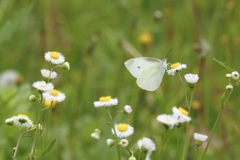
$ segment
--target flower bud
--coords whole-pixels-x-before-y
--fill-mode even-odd
[[[95,139],[99,140],[100,138],[101,131],[99,129],[95,129],[93,133],[91,135],[92,138]]]
[[[110,148],[113,147],[113,146],[115,142],[115,140],[111,139],[107,139],[106,144],[107,142],[107,144]]]
[[[33,102],[36,101],[37,97],[34,95],[30,95],[29,97],[29,101]]]
[[[68,62],[64,62],[66,63],[63,63],[63,68],[67,70],[70,70],[70,64]]]

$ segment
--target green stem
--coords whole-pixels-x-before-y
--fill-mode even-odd
[[[206,147],[203,154],[201,158],[201,160],[203,160],[206,153],[208,149],[210,143],[212,139],[213,135],[214,132],[220,118],[222,114],[222,111],[224,110],[221,110],[218,115],[213,127],[211,134]]]
[[[41,97],[41,105],[40,105],[37,118],[36,129],[34,133],[34,137],[32,146],[31,151],[29,156],[29,160],[33,160],[34,158],[35,151],[36,147],[36,142],[37,136],[39,129],[39,125],[41,124],[40,121],[41,123],[42,112],[42,108],[44,101],[42,95],[42,93],[40,93]]]
[[[202,160],[204,159],[204,155],[205,156],[211,141],[215,130],[217,125],[219,121],[223,111],[225,107],[226,102],[228,101],[230,96],[232,92],[232,90],[228,91],[230,92],[224,92],[221,99],[221,109],[217,117],[212,130],[211,134],[206,147],[202,156],[201,159]],[[226,94],[226,93],[228,93],[227,97]]]
[[[162,157],[159,159],[162,159],[163,154],[163,150],[164,151],[167,144],[170,138],[171,134],[171,131],[169,134],[169,130],[167,127],[166,134],[166,135],[164,139],[165,141],[163,144],[160,157]]]
[[[186,90],[184,92],[185,95],[186,105],[189,106],[188,104],[188,100]],[[183,80],[179,72],[177,72],[179,77],[182,84],[183,86],[184,84]]]
[[[16,155],[19,147],[22,136],[21,129],[19,131],[19,135],[17,143],[15,149],[14,147],[14,151],[13,160],[17,160],[17,159]]]
[[[195,153],[194,160],[197,160],[198,158],[198,147],[195,148]]]

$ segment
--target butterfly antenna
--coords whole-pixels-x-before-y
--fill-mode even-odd
[[[165,53],[164,58],[165,59],[167,54],[168,54],[173,50],[171,49],[170,49]]]

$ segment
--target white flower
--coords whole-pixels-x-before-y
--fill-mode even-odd
[[[124,123],[119,123],[121,124],[115,124],[114,129],[112,129],[112,132],[114,135],[115,133],[117,137],[121,138],[125,138],[133,134],[134,130],[134,129],[133,127],[129,125]]]
[[[194,139],[202,142],[206,141],[208,137],[209,136],[198,133],[194,133]]]
[[[58,52],[53,51],[49,52],[46,52],[44,58],[45,56],[45,60],[51,62],[53,64],[61,64],[65,61],[65,57],[60,53]]]
[[[189,83],[193,84],[198,82],[199,78],[200,77],[196,74],[185,74],[184,76],[186,81]]]
[[[32,86],[38,90],[43,91],[49,91],[53,89],[54,87],[52,83],[47,83],[44,81],[37,81],[33,83]]]
[[[65,94],[61,92],[57,91],[59,90],[54,89],[52,90],[47,92],[43,92],[43,97],[44,99],[53,101],[62,102],[65,98]]]
[[[115,105],[119,104],[118,103],[118,99],[116,98],[112,99],[111,96],[108,96],[104,97],[100,97],[99,101],[95,101],[94,104],[95,107],[109,107]]]
[[[133,111],[132,110],[131,106],[127,105],[125,105],[124,108],[124,112],[128,114],[129,114]]]
[[[158,121],[169,127],[169,129],[172,129],[174,126],[175,125],[179,124],[178,123],[178,122],[172,115],[162,114],[158,116],[157,119]]]
[[[127,147],[129,143],[127,139],[121,139],[118,145],[122,147]]]
[[[175,75],[176,72],[183,69],[187,68],[187,65],[186,64],[182,64],[178,62],[173,64],[169,67],[172,69],[167,70],[167,73],[170,75]]]
[[[232,72],[231,75],[232,79],[237,80],[239,79],[239,73],[236,71]]]
[[[143,138],[137,142],[137,148],[141,149],[143,151],[147,151],[147,154],[145,160],[148,159],[150,160],[150,156],[152,152],[152,151],[156,150],[156,148],[155,143],[149,138],[145,137]]]
[[[227,74],[226,75],[227,78],[229,78],[233,76],[229,73]]]
[[[57,77],[58,74],[54,71],[51,71],[46,69],[42,69],[41,72],[42,76],[49,79],[53,79]]]
[[[6,124],[11,125],[18,128],[27,128],[32,127],[34,126],[32,122],[28,116],[23,114],[19,114],[18,116],[14,116],[5,120],[5,122]]]
[[[191,119],[188,115],[187,117],[188,113],[188,112],[182,108],[181,107],[177,108],[174,106],[172,109],[174,119],[175,117],[179,123],[182,123],[191,121]]]
[[[7,70],[3,72],[0,75],[0,86],[4,88],[8,88],[10,86],[16,86],[22,83],[22,77],[17,71],[13,70]]]

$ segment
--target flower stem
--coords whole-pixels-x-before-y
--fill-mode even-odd
[[[22,136],[21,130],[19,130],[19,135],[17,143],[15,149],[14,147],[14,151],[13,160],[17,160],[17,159],[16,155],[19,147]]]
[[[198,158],[198,147],[195,148],[195,153],[194,160],[197,160]]]

